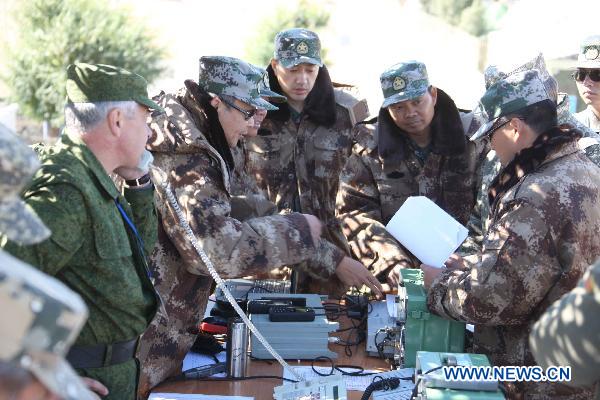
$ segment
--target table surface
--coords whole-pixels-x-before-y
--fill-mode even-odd
[[[282,385],[282,379],[253,379],[240,381],[200,381],[194,380],[165,383],[156,387],[152,392],[175,393],[188,393],[224,395],[251,396],[257,400],[272,399],[274,387]],[[376,357],[367,356],[365,349],[365,341],[357,346],[351,346],[353,354],[350,358],[344,353],[344,346],[329,343],[329,349],[339,355],[335,361],[336,365],[348,364],[360,366],[364,368],[382,371],[387,371],[391,369],[389,364],[385,361]],[[283,368],[275,361],[261,361],[249,359],[248,363],[247,376],[267,375],[282,376]],[[359,400],[364,392],[358,391],[348,391],[348,400]],[[310,361],[296,361],[286,360],[292,366],[311,365]],[[348,318],[342,317],[339,320],[341,329],[351,326]],[[347,339],[349,331],[332,334],[343,339]],[[328,362],[315,362],[315,366],[331,366]]]

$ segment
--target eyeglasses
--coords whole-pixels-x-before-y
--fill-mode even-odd
[[[579,69],[571,75],[578,82],[583,82],[587,75],[594,82],[599,82],[600,80],[600,69]]]
[[[249,110],[245,110],[231,102],[222,98],[221,97],[221,101],[240,112],[244,115],[244,120],[247,121],[255,115],[256,111],[256,109]]]

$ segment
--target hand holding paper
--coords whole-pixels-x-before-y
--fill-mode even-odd
[[[442,268],[447,260],[467,237],[468,230],[462,225],[429,199],[423,196],[414,196],[408,198],[387,224],[386,229],[391,234],[407,249],[423,263],[438,268]]]

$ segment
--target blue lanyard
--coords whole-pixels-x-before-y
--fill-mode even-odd
[[[121,215],[133,233],[136,239],[137,245],[142,257],[145,265],[145,258],[144,245],[143,241],[136,228],[134,224],[130,219],[127,214],[118,201],[118,198],[115,198],[114,201]],[[152,280],[152,276],[149,267],[145,266],[146,271],[149,279]]]

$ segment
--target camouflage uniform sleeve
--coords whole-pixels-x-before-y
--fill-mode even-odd
[[[137,189],[124,188],[124,196],[130,205],[132,209],[134,223],[144,243],[144,249],[147,255],[151,254],[157,240],[157,235],[158,219],[154,203],[154,192],[153,188]]]
[[[50,237],[44,241],[35,245],[27,246],[21,246],[2,237],[1,244],[2,248],[16,257],[40,269],[50,275],[57,275],[82,245],[84,238],[81,227],[89,223],[86,217],[87,213],[83,197],[77,189],[67,184],[56,184],[38,188],[33,187],[25,193],[24,199],[27,205],[32,208],[44,223],[52,232]]]
[[[169,175],[169,182],[182,211],[198,241],[222,277],[237,277],[304,261],[311,257],[315,250],[307,221],[301,214],[277,215],[250,219],[244,222],[235,219],[230,216],[230,199],[223,185],[221,171],[214,166],[205,154],[200,154],[198,158],[181,165]],[[158,206],[164,229],[182,257],[189,272],[196,274],[207,274],[206,268],[183,232],[174,211],[164,198],[162,187],[159,192]]]
[[[506,211],[489,230],[484,239],[481,261],[472,267],[462,270],[445,270],[433,283],[428,294],[428,308],[443,317],[481,325],[508,325],[523,324],[530,318],[531,314],[560,276],[560,265],[545,218],[536,207],[522,200],[514,200],[506,204]]]
[[[245,195],[231,196],[231,212],[230,216],[238,220],[243,221],[254,218],[277,214],[277,206],[272,202],[267,199],[261,194],[247,194]]]
[[[307,264],[308,268],[306,272],[320,279],[333,275],[338,265],[346,255],[344,251],[332,243],[321,237],[316,247],[316,251]]]
[[[390,269],[399,264],[410,264],[410,258],[400,245],[386,230],[382,222],[381,207],[378,191],[372,174],[360,155],[353,153],[349,158],[341,174],[340,185],[336,201],[336,213],[341,222],[342,228],[355,258],[360,261],[371,270],[380,279],[385,279]]]
[[[589,386],[599,379],[600,361],[599,353],[600,345],[600,318],[600,263],[596,263],[589,268],[577,287],[556,302],[547,310],[533,327],[529,340],[532,352],[538,364],[545,368],[556,365],[571,366],[572,374],[570,384],[577,386]]]

